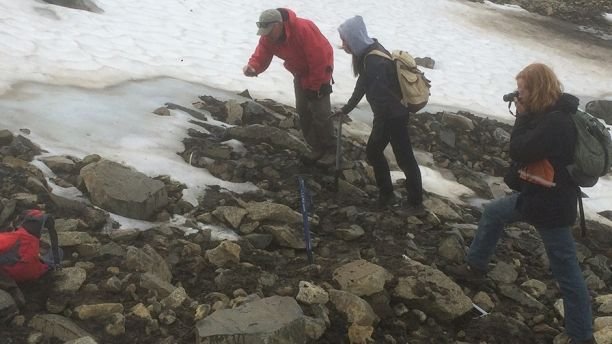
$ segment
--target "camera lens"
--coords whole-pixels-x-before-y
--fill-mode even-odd
[[[503,101],[507,102],[511,102],[515,99],[513,98],[517,98],[519,95],[518,91],[515,91],[504,95],[503,97]]]

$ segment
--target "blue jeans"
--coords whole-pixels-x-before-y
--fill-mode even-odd
[[[550,269],[560,288],[564,304],[565,328],[568,336],[576,340],[587,340],[592,338],[592,314],[590,297],[577,259],[575,243],[569,226],[554,228],[537,228],[545,247],[550,264]],[[492,201],[486,205],[478,225],[478,229],[470,247],[467,259],[468,264],[475,268],[485,271],[506,224],[521,220],[521,215],[515,210],[518,194],[517,193]]]

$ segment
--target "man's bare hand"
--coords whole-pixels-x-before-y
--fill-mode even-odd
[[[254,68],[249,65],[245,65],[243,68],[243,72],[245,76],[249,77],[253,77],[257,76],[257,74]]]

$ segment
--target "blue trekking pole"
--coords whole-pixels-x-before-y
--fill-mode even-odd
[[[309,224],[308,216],[309,214],[309,209],[311,205],[311,200],[309,196],[308,191],[306,188],[303,176],[298,176],[298,180],[300,191],[301,205],[303,224],[304,237],[306,248],[309,264],[313,264],[314,261],[313,258],[311,243]]]

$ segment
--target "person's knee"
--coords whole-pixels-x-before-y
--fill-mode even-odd
[[[396,161],[398,166],[402,171],[407,172],[413,174],[416,172],[421,172],[419,171],[418,170],[418,164],[414,158],[413,156],[409,157],[403,156],[397,156],[396,154]]]
[[[495,215],[497,211],[494,202],[490,202],[492,203],[485,204],[483,207],[482,217],[491,218],[491,217],[495,217]]]
[[[505,220],[507,213],[512,211],[512,209],[507,209],[508,203],[503,199],[500,199],[493,201],[484,205],[483,210],[482,217],[485,217],[491,219]]]
[[[547,254],[551,270],[561,277],[569,278],[573,280],[574,279],[582,278],[582,272],[578,263],[577,257],[575,253],[573,253],[568,250],[563,250],[555,249],[548,247],[547,250],[548,250]]]
[[[368,145],[366,148],[366,158],[369,164],[374,164],[385,159],[384,155],[384,151],[379,149],[377,146],[372,145]]]

